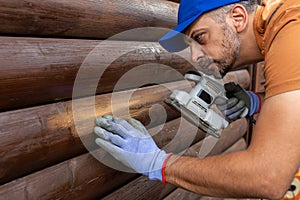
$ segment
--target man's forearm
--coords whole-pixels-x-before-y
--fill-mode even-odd
[[[258,198],[265,197],[264,177],[264,175],[258,173],[263,170],[257,170],[256,166],[250,165],[251,161],[247,151],[233,153],[226,155],[221,155],[204,158],[204,159],[181,156],[181,157],[172,156],[168,162],[165,172],[167,182],[187,189],[203,195],[223,197],[250,198],[248,197]]]
[[[198,158],[180,157],[172,163],[173,156],[167,164],[167,168],[165,169],[166,181],[204,195],[213,196],[244,198],[252,198],[280,199],[286,192],[299,166],[300,148],[300,141],[299,137],[300,129],[299,117],[300,109],[299,102],[300,94],[300,90],[285,93],[266,99],[252,134],[251,143],[247,150],[229,154],[209,157],[202,159]]]

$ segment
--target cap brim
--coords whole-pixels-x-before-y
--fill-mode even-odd
[[[165,49],[170,52],[178,52],[183,50],[188,47],[188,46],[184,40],[185,35],[182,32],[198,18],[201,14],[199,11],[199,14],[185,21],[177,26],[172,30],[170,31],[159,40],[160,45]]]

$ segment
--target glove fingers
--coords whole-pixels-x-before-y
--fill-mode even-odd
[[[224,111],[224,113],[226,116],[231,115],[237,112],[241,113],[240,110],[242,109],[244,110],[245,105],[244,101],[240,100],[239,102],[238,100],[238,103],[232,107],[230,107]]]
[[[231,93],[235,93],[240,91],[243,90],[241,86],[240,85],[233,82],[228,82],[230,83],[226,83],[225,82],[224,87],[226,91],[227,92]]]
[[[104,118],[108,120],[109,121],[113,121],[114,119],[113,120],[114,117],[110,115],[103,115],[102,118]]]
[[[216,106],[222,111],[228,110],[229,109],[235,106],[239,101],[239,99],[235,98],[230,98],[230,100],[229,98],[225,104],[220,104]]]
[[[137,129],[146,136],[150,136],[149,135],[147,130],[141,122],[133,118],[131,118],[130,117],[129,122],[133,127]]]
[[[240,118],[243,117],[242,114],[245,110],[245,107],[240,110],[228,115],[226,115],[228,119],[235,120]]]
[[[98,137],[99,136],[102,139],[109,141],[110,141],[114,144],[118,146],[122,147],[122,145],[124,142],[124,140],[119,136],[107,131],[106,130],[99,127],[95,127],[94,130],[94,131]]]
[[[107,130],[108,131],[112,132],[113,131],[110,124],[109,125],[109,121],[113,121],[110,119],[108,119],[104,117],[97,117],[95,121],[98,126],[103,128]]]
[[[109,122],[111,126],[111,127],[114,131],[115,132],[124,138],[130,137],[134,137],[141,138],[145,136],[144,133],[136,129],[127,122],[125,123],[128,123],[130,127],[130,130],[126,129],[125,127],[120,124],[112,122]]]
[[[125,120],[109,115],[104,115],[103,117],[97,118],[96,119],[96,124],[101,127],[107,130],[107,131],[119,134],[119,131],[116,130],[116,128],[112,128],[110,122],[113,122],[118,125],[124,127],[127,131],[131,131],[134,128],[138,129],[140,132],[147,136],[149,135],[147,130],[141,122],[133,118],[130,118],[128,123],[126,120]],[[124,133],[124,130],[123,131]]]
[[[132,125],[130,124],[125,120],[118,118],[114,117],[114,122],[119,125],[120,125],[125,128],[125,129],[129,131],[133,129]]]
[[[119,156],[122,154],[123,150],[120,148],[114,145],[110,142],[102,139],[101,138],[97,138],[95,141],[97,145],[98,145],[113,156],[115,159],[120,160]]]
[[[111,128],[113,132],[119,135],[124,138],[127,138],[128,136],[128,130],[123,127],[123,126],[111,121],[107,122],[109,123]]]
[[[94,129],[94,133],[99,137],[105,140],[109,141],[110,139],[108,135],[106,133],[107,131],[106,130],[101,128],[102,127],[95,127]]]
[[[125,123],[121,121],[125,121],[126,120],[122,120],[116,117],[114,117],[110,115],[105,115],[102,117],[96,118],[96,124],[102,128],[110,132],[112,132],[116,134],[121,134],[119,129],[121,129],[116,127],[117,126],[112,127],[112,123],[115,124],[124,124],[125,126]]]
[[[113,134],[114,135],[111,135],[110,139],[112,143],[122,148],[124,145],[123,146],[124,142],[124,139],[117,135]]]
[[[246,106],[245,108],[241,114],[240,113],[240,118],[245,117],[246,117],[249,112],[249,110]]]
[[[113,131],[111,127],[111,124],[108,122],[114,122],[121,125],[125,127],[126,129],[130,127],[130,126],[125,120],[115,117],[114,117],[110,115],[104,115],[104,116],[97,118],[96,119],[96,124],[101,127],[111,132]]]

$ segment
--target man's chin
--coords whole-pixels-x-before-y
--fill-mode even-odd
[[[222,74],[218,73],[217,75],[213,75],[215,79],[223,79],[224,76]]]
[[[201,68],[201,71],[207,75],[212,76],[216,79],[221,79],[223,78],[223,74],[218,67],[216,63],[211,63],[210,65],[204,68]]]
[[[200,71],[209,76],[212,76],[216,79],[222,79],[223,77],[223,73],[222,75],[218,69],[211,69],[207,68],[209,69],[201,69]]]

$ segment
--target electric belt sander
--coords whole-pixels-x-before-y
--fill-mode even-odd
[[[195,82],[196,84],[189,93],[182,91],[178,90],[174,90],[170,96],[170,98],[166,99],[165,102],[171,105],[181,112],[182,116],[208,134],[218,138],[221,136],[217,132],[227,127],[229,123],[221,116],[209,107],[214,103],[221,104],[225,103],[227,101],[226,92],[223,84],[217,80],[200,72],[193,71],[185,74],[185,79]]]

